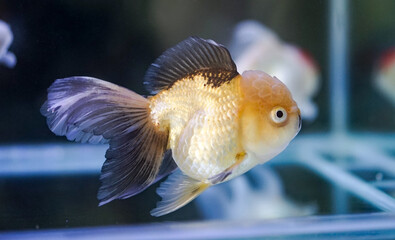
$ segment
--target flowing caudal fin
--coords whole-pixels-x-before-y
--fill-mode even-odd
[[[172,212],[184,206],[195,198],[211,185],[210,184],[198,181],[189,177],[185,175],[179,170],[170,175],[166,181],[162,182],[160,186],[157,190],[158,195],[162,196],[162,200],[158,203],[156,208],[151,211],[151,215],[158,217]]]
[[[87,143],[109,143],[109,148],[106,153],[106,160],[102,168],[101,180],[102,184],[97,197],[102,205],[118,198],[126,198],[141,192],[158,179],[173,171],[176,167],[170,155],[166,157],[165,164],[161,167],[162,160],[166,150],[169,133],[157,130],[150,120],[149,100],[129,90],[111,83],[89,77],[72,77],[70,78],[56,80],[48,90],[48,99],[41,108],[41,113],[46,116],[49,128],[57,135],[65,136],[70,140]]]

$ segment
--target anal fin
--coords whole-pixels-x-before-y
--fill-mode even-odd
[[[172,212],[184,206],[190,202],[200,194],[212,184],[199,181],[189,177],[185,175],[179,170],[178,170],[170,175],[167,180],[163,182],[157,190],[158,195],[162,197],[161,201],[157,203],[157,207],[151,211],[151,215],[158,217]]]

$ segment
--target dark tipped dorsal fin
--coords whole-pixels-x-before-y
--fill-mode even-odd
[[[149,68],[145,76],[145,81],[144,83],[149,91],[154,94],[164,89],[168,89],[177,81],[187,76],[192,76],[198,73],[212,73],[218,77],[213,79],[209,79],[208,83],[214,86],[219,86],[223,83],[228,82],[237,75],[238,75],[235,63],[232,59],[228,50],[223,46],[211,40],[205,40],[198,37],[189,37],[189,38],[179,43],[175,46],[165,51]]]

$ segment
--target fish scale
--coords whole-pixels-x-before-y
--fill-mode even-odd
[[[234,163],[238,148],[238,111],[237,107],[240,101],[239,81],[233,81],[218,87],[213,87],[207,84],[207,78],[202,75],[197,75],[191,78],[186,78],[179,81],[173,85],[170,89],[161,92],[151,99],[151,117],[154,123],[162,128],[166,127],[170,129],[169,139],[170,147],[173,151],[173,157],[179,168],[189,176],[196,179],[205,180],[221,172]],[[186,137],[189,141],[179,142],[180,136],[188,124],[195,124],[193,131],[188,132]],[[180,152],[176,150],[178,145],[183,145]],[[198,120],[194,119],[195,115],[200,113]]]

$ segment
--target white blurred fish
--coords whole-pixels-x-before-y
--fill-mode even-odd
[[[240,75],[227,49],[211,40],[191,37],[164,52],[148,69],[145,79],[148,90],[156,96],[145,98],[131,91],[108,82],[88,77],[75,77],[56,80],[48,90],[48,101],[42,106],[41,113],[46,116],[49,128],[57,135],[65,135],[70,140],[93,143],[110,143],[101,175],[102,185],[98,194],[101,205],[116,199],[128,198],[142,191],[155,182],[179,168],[160,187],[157,192],[163,199],[150,214],[160,216],[174,211],[188,203],[210,186],[229,180],[247,171],[258,164],[266,162],[281,152],[296,135],[301,127],[300,111],[285,85],[279,80],[259,71],[247,71]]]
[[[392,103],[395,107],[395,48],[391,48],[383,53],[379,60],[377,65],[374,71],[374,84],[377,90],[384,96],[388,98]]]
[[[8,51],[8,49],[11,44],[13,40],[13,34],[8,24],[1,20],[0,21],[0,63],[10,68],[13,68],[16,64],[16,59],[15,55],[11,52]]]
[[[320,84],[319,73],[317,65],[311,57],[304,51],[299,48],[282,42],[273,31],[256,21],[248,20],[240,23],[236,26],[234,32],[230,47],[230,51],[235,60],[236,66],[240,72],[251,69],[261,70],[280,79],[290,90],[294,99],[297,103],[302,113],[302,118],[311,121],[315,119],[318,113],[317,107],[312,99],[318,91]]]
[[[295,203],[286,197],[283,191],[282,183],[277,174],[271,169],[265,166],[257,166],[247,173],[227,183],[207,190],[201,197],[197,199],[197,204],[205,218],[212,219],[232,219],[236,220],[245,219],[265,219],[302,216],[311,215],[316,212],[316,207],[314,204],[302,205]]]

